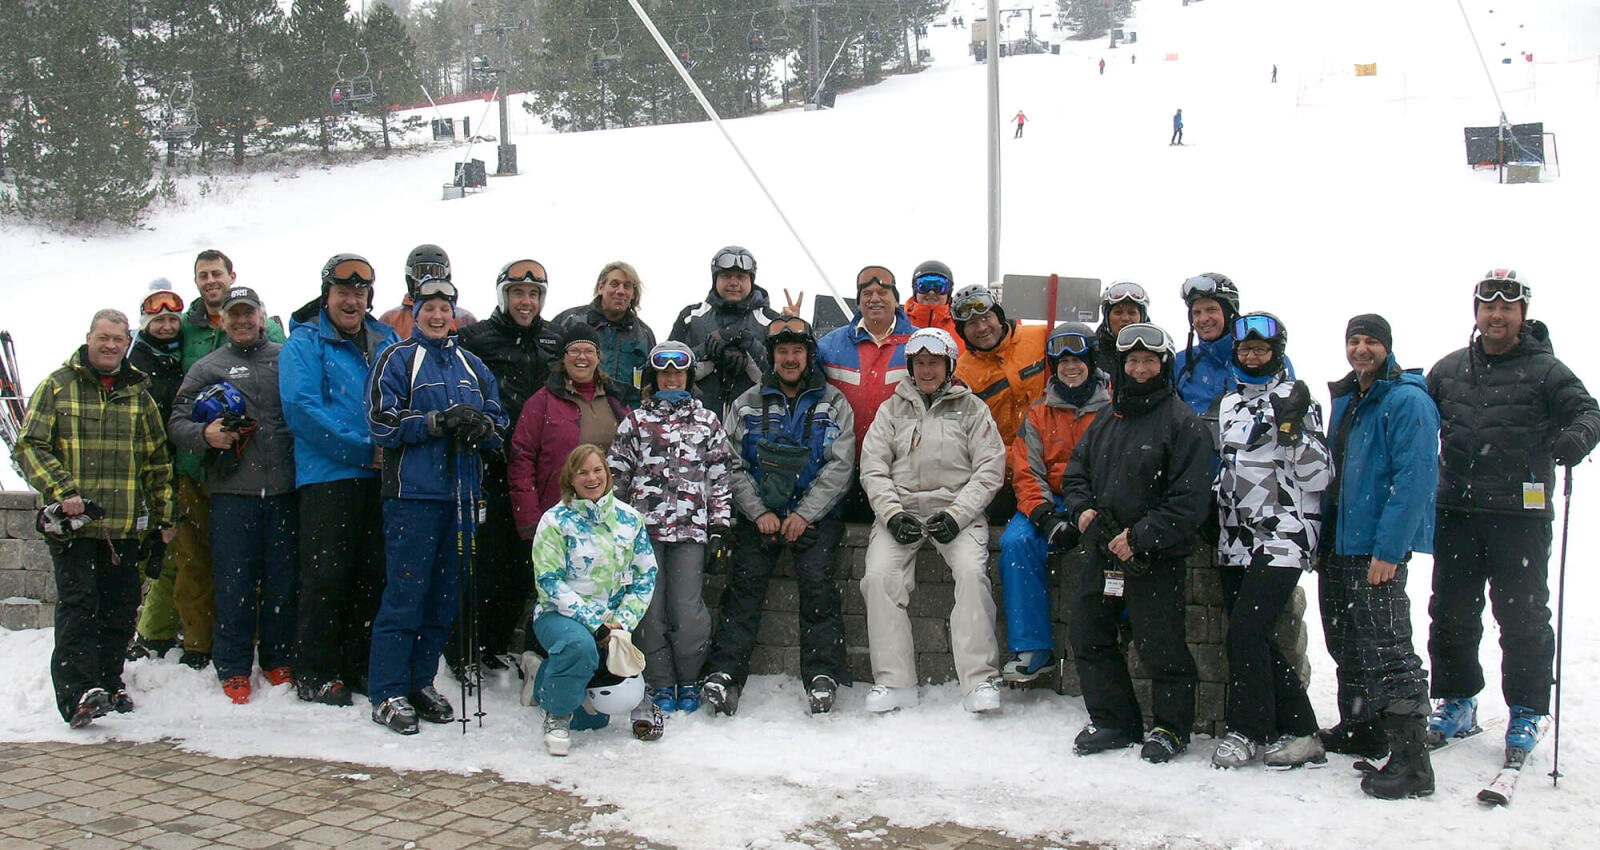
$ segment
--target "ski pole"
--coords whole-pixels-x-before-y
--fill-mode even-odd
[[[475,714],[480,728],[485,714],[483,710],[483,687],[480,622],[478,579],[476,572],[476,540],[482,480],[482,457],[474,451],[472,460],[473,484],[468,489],[470,504],[469,531],[466,541],[467,567],[473,602],[470,608],[470,621],[471,641],[473,648],[472,673],[476,695],[477,709]]]
[[[1563,655],[1562,631],[1564,608],[1564,577],[1566,560],[1572,484],[1572,466],[1564,466],[1563,503],[1563,522],[1558,569],[1558,598],[1555,635],[1556,639],[1555,656],[1554,709],[1553,715],[1554,735],[1552,750],[1552,769],[1550,773],[1553,787],[1559,785],[1559,750],[1561,687],[1562,678],[1561,667]]]
[[[456,488],[455,513],[457,561],[458,607],[457,639],[460,668],[459,672],[460,700],[462,715],[460,719],[462,735],[466,735],[468,722],[465,709],[467,702],[469,673],[467,659],[471,653],[470,638],[464,626],[471,604],[463,587],[463,578],[465,558],[465,503],[463,494],[461,441],[452,434],[449,452],[453,455]]]

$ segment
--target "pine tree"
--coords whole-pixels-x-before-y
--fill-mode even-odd
[[[404,23],[392,7],[380,2],[370,8],[362,25],[360,44],[366,49],[371,65],[371,74],[375,84],[385,153],[391,149],[389,126],[390,107],[397,104],[396,97],[415,83],[418,76],[412,58],[416,49],[406,30]]]
[[[329,113],[335,108],[329,97],[335,85],[348,84],[364,73],[370,78],[368,63],[356,45],[356,26],[347,19],[348,7],[346,0],[295,0],[289,19],[289,28],[293,43],[307,71],[290,80],[287,91],[302,118],[316,118],[318,144],[324,156],[331,151],[332,136],[329,128],[343,116]]]

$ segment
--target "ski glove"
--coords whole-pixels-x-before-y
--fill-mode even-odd
[[[1041,504],[1029,514],[1029,519],[1042,536],[1046,538],[1048,547],[1052,549],[1070,548],[1076,545],[1079,537],[1076,526],[1066,518],[1064,514],[1053,512],[1049,504]]]
[[[1556,439],[1552,447],[1552,456],[1556,463],[1562,466],[1571,467],[1582,461],[1586,453],[1581,440],[1577,435],[1569,432],[1562,432]]]
[[[901,512],[890,518],[886,524],[888,530],[895,541],[903,545],[913,545],[921,541],[926,532],[922,523],[906,512]]]
[[[925,524],[928,534],[938,543],[947,544],[953,541],[960,532],[960,528],[953,517],[947,511],[940,511],[928,519]]]
[[[1296,381],[1287,397],[1271,396],[1269,400],[1277,427],[1277,445],[1282,446],[1289,446],[1298,442],[1303,429],[1303,421],[1309,409],[1311,400],[1309,389],[1304,381]]]
[[[154,580],[159,578],[167,545],[162,538],[161,530],[153,530],[146,533],[139,546],[136,560],[144,565],[144,573],[147,578]]]

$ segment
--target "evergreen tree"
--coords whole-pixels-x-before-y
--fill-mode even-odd
[[[286,53],[284,18],[276,0],[212,0],[213,25],[192,32],[197,70],[194,75],[196,108],[200,119],[202,142],[215,135],[231,148],[233,165],[243,166],[249,142],[269,138],[274,126],[293,120],[284,114],[277,97],[284,80],[294,79],[302,71]]]
[[[337,110],[357,106],[347,101],[352,89],[340,88],[340,105],[331,102],[335,86],[345,86],[364,74],[370,79],[369,59],[365,59],[356,44],[356,28],[348,19],[348,0],[295,0],[289,18],[289,31],[305,72],[290,77],[286,92],[292,101],[291,112],[316,121],[318,146],[324,155],[330,153],[332,141],[331,126],[343,117]]]
[[[385,153],[391,149],[389,126],[390,107],[397,104],[396,97],[413,87],[418,75],[412,59],[416,49],[407,32],[404,23],[393,8],[385,3],[378,3],[369,9],[362,26],[360,44],[367,52],[371,65],[371,73],[375,85]]]

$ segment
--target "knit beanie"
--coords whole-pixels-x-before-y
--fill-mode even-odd
[[[1366,335],[1377,339],[1387,352],[1392,352],[1392,331],[1390,325],[1386,319],[1380,315],[1374,313],[1357,315],[1348,321],[1345,336],[1346,341],[1355,334]]]

